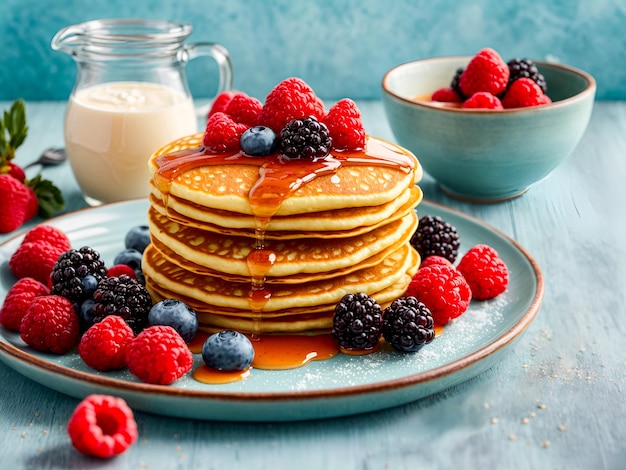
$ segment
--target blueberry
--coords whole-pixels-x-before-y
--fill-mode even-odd
[[[235,371],[247,369],[251,364],[254,358],[254,350],[251,341],[245,336],[238,332],[230,330],[226,330],[209,336],[203,345],[202,350],[202,357],[206,365],[214,369],[226,371]]]
[[[191,341],[195,335],[198,327],[198,319],[195,311],[185,303],[176,299],[164,299],[153,305],[148,314],[148,323],[151,325],[164,325],[173,327],[181,336],[185,342]]]
[[[131,228],[127,233],[125,239],[125,247],[128,249],[134,249],[142,253],[150,242],[150,238],[149,227],[145,225],[141,225]]]
[[[94,324],[94,320],[96,313],[93,307],[95,303],[93,299],[89,298],[83,301],[78,310],[79,315],[79,319],[81,331],[85,331]]]
[[[277,139],[273,130],[268,127],[262,126],[255,126],[246,130],[242,135],[240,139],[240,145],[243,152],[251,156],[265,156],[274,152],[277,146]]]
[[[127,265],[136,271],[141,269],[142,256],[141,252],[135,249],[127,249],[117,254],[113,262],[113,266],[114,265],[122,264]]]
[[[89,274],[83,278],[81,282],[84,294],[89,297],[91,296],[96,289],[98,284],[98,279],[93,275]]]

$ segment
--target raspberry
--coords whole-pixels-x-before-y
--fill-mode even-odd
[[[537,67],[532,60],[525,58],[524,59],[517,58],[510,60],[507,64],[510,72],[509,85],[518,78],[529,78],[536,82],[545,94],[547,93],[547,84],[543,75],[538,71]]]
[[[366,350],[376,348],[381,334],[382,320],[382,309],[375,299],[364,293],[358,293],[356,294],[346,294],[336,306],[333,321],[333,325],[331,334],[341,348],[348,350]]]
[[[479,300],[484,300],[493,298],[505,291],[508,285],[509,277],[507,266],[499,256],[496,250],[484,244],[480,244],[473,247],[463,256],[458,265],[457,269],[465,278],[471,289],[473,297]]]
[[[348,98],[344,98],[336,102],[329,110],[322,122],[327,126],[332,142],[332,147],[337,150],[343,150],[354,151],[361,150],[365,147],[366,133],[362,121],[360,112],[354,101]]]
[[[34,297],[20,324],[20,335],[25,343],[40,351],[64,354],[79,344],[80,334],[79,318],[71,302],[66,298],[55,295]]]
[[[263,106],[258,99],[251,97],[244,93],[236,93],[228,103],[225,109],[224,113],[228,115],[237,123],[245,124],[246,126],[251,127],[256,126],[258,123],[260,114]]]
[[[422,260],[422,261],[419,268],[421,269],[428,266],[435,265],[440,265],[442,264],[451,267],[453,267],[453,265],[448,259],[441,256],[433,255],[431,255]]]
[[[61,250],[61,253],[71,249],[71,242],[65,233],[60,229],[50,225],[41,224],[29,230],[24,237],[22,243],[35,242],[46,242],[57,249]]]
[[[110,277],[103,279],[99,282],[95,291],[92,297],[94,301],[93,309],[94,315],[93,317],[94,323],[101,321],[108,315],[117,315],[123,318],[126,323],[132,328],[135,333],[138,333],[147,325],[149,312],[152,306],[152,301],[150,295],[144,286],[140,284],[137,280],[125,275],[117,277]]]
[[[249,127],[244,124],[236,123],[233,119],[226,114],[221,112],[217,112],[208,119],[204,135],[203,142],[204,146],[213,151],[218,152],[238,151],[240,145],[239,143],[241,136]]]
[[[126,355],[126,362],[129,368],[130,372],[146,383],[168,385],[176,381],[190,370],[193,364],[193,356],[185,342],[175,329],[169,326],[156,325],[147,327],[127,346]]]
[[[477,92],[486,92],[497,95],[504,91],[507,85],[510,73],[507,65],[502,59],[496,51],[490,48],[484,48],[472,58],[459,79],[459,85],[463,95],[470,97]]]
[[[302,119],[312,116],[321,121],[325,115],[323,103],[315,94],[309,85],[299,78],[293,77],[284,80],[277,85],[267,96],[260,116],[260,120],[259,124],[270,128],[278,135],[282,129],[286,124],[294,119]]]
[[[0,311],[0,323],[6,328],[13,331],[19,331],[21,322],[24,315],[34,298],[39,296],[51,294],[48,287],[36,280],[28,277],[25,277],[20,279],[11,287],[7,293]]]
[[[58,246],[54,246],[47,242],[39,240],[32,242],[23,242],[13,254],[9,261],[9,267],[12,273],[18,278],[31,277],[47,285],[48,285],[52,271],[60,255],[65,251],[64,247]]]
[[[452,267],[443,265],[432,265],[419,269],[410,284],[405,295],[415,297],[426,305],[430,311],[436,324],[443,325],[467,311],[472,295],[470,288],[462,274]]]
[[[499,98],[487,92],[476,92],[471,97],[464,101],[461,107],[467,109],[494,109],[499,110],[504,108]]]
[[[410,241],[412,245],[424,260],[429,256],[435,255],[443,257],[452,263],[454,262],[458,254],[458,249],[460,245],[459,235],[455,227],[448,222],[444,221],[440,216],[432,216],[428,215],[420,218],[417,228]]]
[[[121,369],[126,366],[125,355],[127,345],[133,340],[135,335],[132,330],[121,317],[114,315],[109,315],[100,322],[93,325],[83,334],[78,346],[78,353],[87,365],[92,368],[99,371],[104,371]]]
[[[443,88],[436,90],[432,95],[430,100],[438,102],[461,103],[462,102],[462,98],[456,90],[452,88]]]
[[[67,430],[74,447],[83,454],[102,458],[109,458],[121,454],[136,442],[138,436],[137,425],[132,411],[122,398],[99,394],[91,394],[79,403],[73,412],[68,422]]]
[[[117,277],[125,275],[133,279],[138,279],[135,270],[131,267],[125,264],[115,264],[107,269],[107,277]]]
[[[234,93],[229,91],[224,91],[217,95],[214,100],[207,116],[207,119],[217,112],[224,112],[228,104],[234,95]]]
[[[283,156],[290,160],[309,159],[314,161],[325,157],[330,153],[332,142],[327,127],[312,116],[305,119],[295,119],[289,122],[281,131],[280,136],[279,148]]]
[[[537,83],[529,78],[519,78],[512,83],[507,90],[502,99],[502,106],[506,109],[537,106],[551,103],[549,98],[543,92]]]
[[[425,344],[431,343],[435,336],[434,325],[434,321],[431,313],[424,303],[419,301],[414,297],[408,296],[394,300],[391,305],[385,309],[383,316],[382,333],[385,340],[395,349],[402,352],[416,352],[422,348]]]

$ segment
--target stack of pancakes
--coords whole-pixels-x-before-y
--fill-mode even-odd
[[[179,298],[196,310],[202,330],[211,331],[230,329],[251,333],[310,333],[330,330],[335,306],[346,293],[366,292],[384,306],[402,295],[419,266],[419,256],[409,243],[419,221],[414,209],[423,197],[416,183],[421,178],[421,168],[413,155],[397,146],[369,137],[366,149],[370,156],[392,156],[393,164],[375,163],[377,158],[345,160],[330,171],[315,174],[305,172],[296,177],[290,171],[304,166],[298,162],[274,163],[274,184],[283,183],[283,193],[272,187],[259,174],[264,161],[240,154],[227,157],[204,154],[201,146],[202,133],[175,141],[159,150],[149,160],[152,177],[148,218],[152,242],[144,252],[143,267],[147,287],[154,299]]]

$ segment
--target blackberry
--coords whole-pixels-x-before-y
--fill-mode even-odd
[[[109,277],[100,281],[96,290],[93,295],[93,317],[94,323],[97,323],[109,315],[117,315],[123,318],[136,334],[140,332],[148,323],[148,318],[149,312],[152,306],[152,300],[146,288],[137,281],[126,275],[122,275],[118,277]]]
[[[424,303],[411,296],[406,296],[395,300],[390,306],[386,308],[383,315],[382,334],[385,340],[395,349],[402,352],[415,352],[419,350],[426,344],[431,343],[435,336],[433,318],[430,311]]]
[[[516,58],[511,60],[507,63],[510,73],[509,81],[507,87],[511,85],[511,83],[517,79],[522,77],[529,78],[536,82],[545,94],[547,94],[547,83],[543,75],[539,72],[537,67],[532,60],[525,58],[522,59]]]
[[[459,83],[460,77],[464,71],[464,67],[459,67],[456,71],[451,81],[450,86],[461,98],[463,100],[467,99],[466,98],[462,92]]]
[[[333,321],[333,326],[331,332],[332,337],[336,340],[339,346],[347,350],[365,350],[372,349],[377,345],[381,335],[382,317],[382,309],[375,299],[364,293],[359,293],[355,294],[346,294],[336,306]]]
[[[51,293],[65,297],[74,303],[79,305],[86,299],[90,297],[92,286],[89,282],[84,283],[83,280],[90,275],[94,277],[98,282],[107,276],[107,271],[104,263],[100,256],[99,252],[88,246],[84,246],[79,249],[71,249],[61,254],[54,265],[52,270],[51,277],[52,284]]]
[[[279,146],[281,154],[288,159],[293,160],[302,158],[316,160],[326,157],[331,152],[332,142],[328,129],[325,124],[318,121],[314,116],[303,119],[295,119],[287,123],[280,133],[280,139]]]
[[[456,259],[460,244],[459,235],[455,227],[448,222],[444,221],[440,216],[432,216],[428,215],[423,217],[419,220],[418,227],[413,235],[411,239],[411,244],[418,252],[423,259],[429,256],[434,255],[442,257],[453,263]]]

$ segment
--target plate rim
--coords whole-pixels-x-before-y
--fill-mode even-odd
[[[194,390],[173,387],[169,385],[158,385],[127,381],[72,369],[37,357],[7,342],[5,336],[0,336],[0,352],[10,356],[19,361],[47,372],[59,374],[68,379],[95,386],[111,388],[127,392],[154,395],[162,395],[166,397],[234,402],[249,401],[277,402],[343,398],[367,394],[383,393],[392,390],[397,391],[424,384],[446,377],[452,376],[488,358],[495,353],[505,348],[521,336],[532,323],[539,311],[544,297],[545,287],[543,274],[537,262],[521,244],[503,232],[474,216],[436,202],[424,198],[417,210],[424,204],[430,205],[440,210],[450,212],[459,217],[465,218],[500,237],[517,249],[530,265],[535,277],[535,293],[525,312],[513,326],[488,343],[468,354],[456,360],[425,371],[393,379],[365,384],[312,390],[300,390],[253,392],[208,390]],[[135,199],[127,201],[106,204],[96,207],[87,207],[49,219],[45,223],[53,224],[59,221],[88,211],[133,203],[148,203],[147,199]],[[0,243],[1,247],[24,235],[22,232]]]

